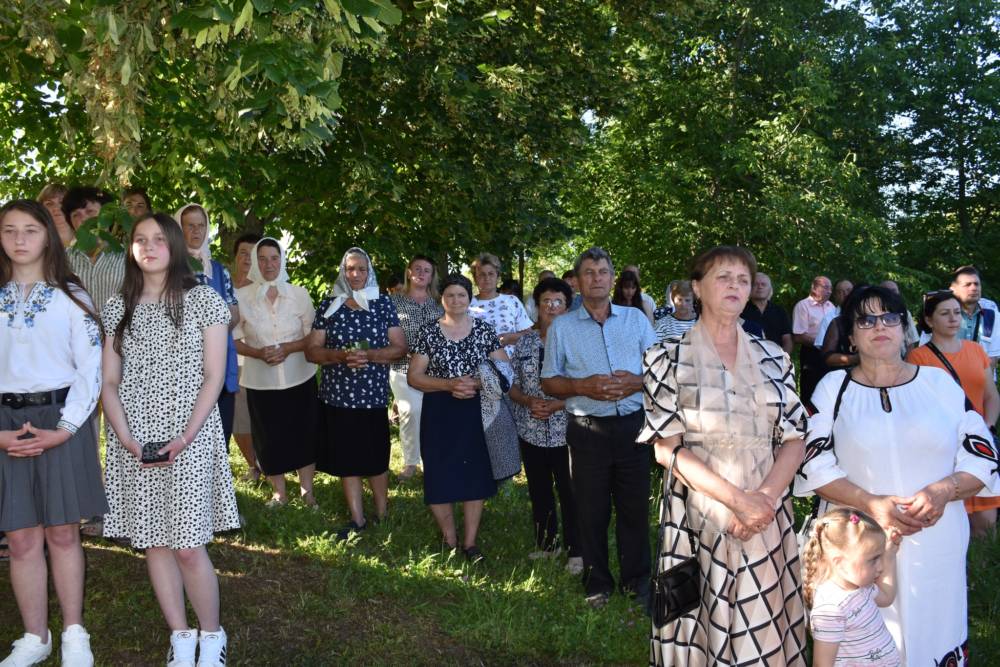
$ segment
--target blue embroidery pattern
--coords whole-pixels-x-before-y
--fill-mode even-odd
[[[0,293],[0,314],[6,315],[8,319],[7,326],[12,328],[17,310],[16,308],[17,300],[16,284],[12,282],[5,285]]]
[[[23,313],[23,317],[24,323],[27,328],[33,328],[34,324],[35,316],[46,311],[47,306],[51,300],[56,288],[51,286],[39,283],[35,287],[32,291],[26,304]]]
[[[100,330],[97,323],[93,317],[88,314],[84,315],[84,324],[91,346],[96,347],[100,345]]]

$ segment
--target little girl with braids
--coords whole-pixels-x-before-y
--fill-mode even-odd
[[[806,602],[811,606],[810,625],[813,638],[813,667],[844,666],[901,666],[900,654],[878,608],[891,606],[895,597],[895,560],[901,535],[895,534],[889,539],[878,524],[869,516],[850,508],[836,508],[829,511],[817,520],[804,552],[804,590]]]

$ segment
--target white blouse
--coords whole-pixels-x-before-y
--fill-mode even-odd
[[[272,304],[265,295],[258,296],[259,285],[253,284],[237,289],[236,293],[241,322],[233,329],[233,338],[255,348],[263,348],[300,339],[310,334],[315,313],[310,296],[304,288],[287,283],[278,285],[278,296]],[[260,359],[245,356],[240,383],[245,388],[264,390],[285,389],[299,385],[315,375],[317,366],[306,360],[304,352],[300,351],[288,355],[282,363],[273,366]]]
[[[487,300],[482,300],[477,297],[472,299],[468,312],[474,317],[484,320],[493,325],[498,335],[516,332],[532,328],[533,324],[523,304],[515,296],[507,294],[499,294],[495,297]],[[509,345],[504,348],[509,358],[513,355],[514,345]]]
[[[22,292],[15,282],[11,282],[0,288],[0,393],[38,393],[70,387],[61,415],[59,426],[73,433],[89,418],[97,403],[101,387],[101,339],[98,323],[77,305],[58,287],[39,282],[32,287],[26,299],[21,299]],[[89,306],[92,300],[81,289],[74,294]]]

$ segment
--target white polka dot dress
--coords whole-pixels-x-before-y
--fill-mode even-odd
[[[215,532],[239,528],[239,517],[218,408],[214,408],[199,433],[170,466],[142,469],[137,459],[122,446],[112,428],[108,424],[105,480],[110,511],[105,518],[104,532],[107,537],[128,537],[136,549],[165,546],[175,549],[199,547],[211,541]],[[198,286],[188,291],[184,301],[184,323],[179,333],[161,304],[138,304],[130,327],[122,339],[122,379],[118,390],[132,434],[139,443],[168,441],[181,433],[190,416],[203,379],[203,328],[216,324],[229,324],[230,314],[225,303],[210,287]],[[122,297],[116,296],[109,301],[101,314],[106,330],[113,333],[124,312]]]

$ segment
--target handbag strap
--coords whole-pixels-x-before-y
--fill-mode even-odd
[[[939,348],[931,341],[927,341],[926,346],[942,363],[946,369],[951,375],[958,385],[963,388],[961,380],[954,367]],[[965,405],[966,411],[974,411],[975,409],[967,395],[965,397]]]
[[[847,369],[843,380],[840,386],[835,400],[830,431],[830,442],[834,437],[834,427],[839,413],[842,400],[851,379],[851,370]],[[810,514],[809,518],[814,519],[818,517],[820,502],[820,496],[814,495]]]
[[[501,390],[505,394],[509,392],[511,386],[507,377],[499,369],[491,358],[488,355],[485,360],[489,365],[497,376]]]
[[[666,497],[668,492],[672,498],[673,490],[674,469],[679,451],[684,447],[683,442],[673,450],[667,472],[664,486],[661,490],[660,497],[662,504],[662,509],[658,534],[658,544],[661,551],[665,534],[665,527],[667,522],[670,518],[670,498]],[[693,530],[689,527],[685,529],[678,524],[677,525],[678,530],[685,530],[688,535],[689,543],[692,555],[697,555],[697,546],[694,539]],[[662,489],[666,489],[665,493]]]

